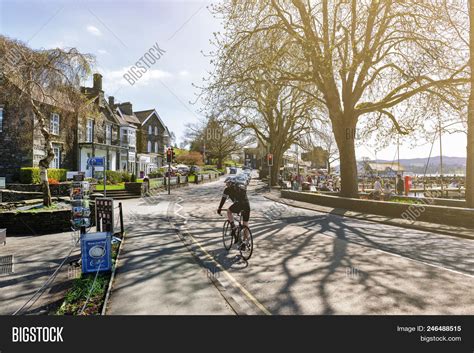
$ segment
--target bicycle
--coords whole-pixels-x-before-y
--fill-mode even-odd
[[[253,252],[253,237],[249,227],[243,225],[241,221],[241,217],[240,213],[234,214],[237,218],[238,224],[237,229],[236,240],[232,234],[232,229],[229,220],[225,220],[223,227],[223,239],[224,247],[228,252],[234,243],[239,244],[243,244],[243,247],[239,247],[240,255],[245,261],[249,260]],[[243,235],[242,239],[242,231],[244,231]],[[238,243],[240,239],[242,242]]]

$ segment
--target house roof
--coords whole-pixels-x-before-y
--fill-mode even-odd
[[[134,112],[136,116],[140,121],[143,124],[151,114],[156,110],[153,109],[149,109],[151,110],[146,110],[142,111]]]
[[[381,162],[377,163],[373,162],[369,162],[368,165],[372,170],[377,171],[384,171],[388,168],[389,168],[395,171],[404,171],[404,169],[402,165],[401,164],[399,170],[398,167],[398,163],[394,162],[393,163],[389,162]]]
[[[155,115],[158,119],[162,126],[166,131],[168,135],[169,136],[170,136],[170,132],[168,128],[164,123],[161,118],[156,109],[151,109],[147,110],[141,111],[134,112],[134,113],[140,121],[143,126],[149,118],[153,115]]]

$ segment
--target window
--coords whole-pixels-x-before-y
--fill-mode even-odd
[[[55,145],[53,145],[54,158],[51,163],[50,166],[50,168],[54,168],[58,169],[60,168],[61,156],[61,151],[59,146]]]
[[[152,147],[151,141],[148,141],[147,148],[148,153],[151,153],[151,145]]]
[[[152,133],[152,127],[153,126],[149,125],[148,132],[149,135],[153,134]]]
[[[92,119],[88,119],[87,121],[86,130],[86,142],[93,142],[93,126],[94,122]]]
[[[155,126],[155,135],[158,136],[158,128],[159,127]]]
[[[136,133],[134,129],[129,129],[128,131],[129,145],[132,146],[132,147],[136,145]]]
[[[58,114],[54,113],[51,115],[50,124],[50,132],[55,135],[59,135],[59,125],[60,119]]]
[[[3,130],[3,114],[4,110],[3,107],[0,107],[0,132],[4,131]]]
[[[158,153],[158,142],[155,142],[154,147],[155,147],[154,150],[155,153]]]
[[[110,145],[111,143],[112,145],[112,125],[108,124],[106,126],[106,144]]]

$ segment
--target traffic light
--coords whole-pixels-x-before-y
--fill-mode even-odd
[[[267,165],[269,166],[273,166],[273,154],[269,153],[268,155],[267,153]]]
[[[167,163],[171,163],[173,158],[173,152],[171,148],[168,148],[166,152],[166,157]]]

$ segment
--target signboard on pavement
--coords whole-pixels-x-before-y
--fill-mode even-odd
[[[114,233],[114,206],[112,198],[96,198],[95,201],[96,219],[96,223],[98,231]]]

